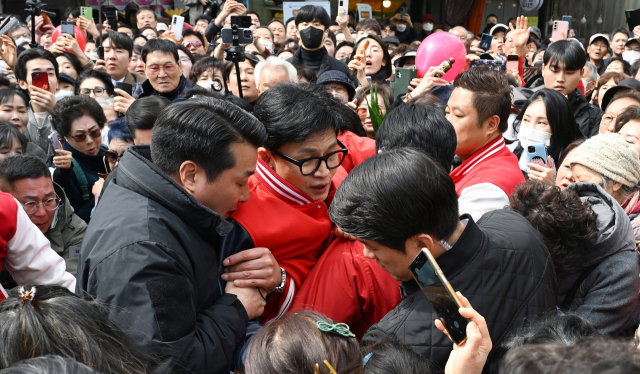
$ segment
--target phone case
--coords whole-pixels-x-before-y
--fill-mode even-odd
[[[508,71],[511,70],[518,70],[519,62],[519,57],[516,55],[508,55],[507,58],[506,68]]]
[[[396,68],[395,79],[394,81],[390,83],[390,87],[392,88],[394,93],[394,97],[409,92],[408,87],[412,79],[417,78],[417,70],[415,66],[409,68]]]
[[[347,16],[348,14],[348,0],[339,0],[338,10],[338,14],[344,15]]]
[[[64,21],[62,22],[61,23],[61,33],[63,33],[68,34],[75,37],[75,27],[74,29],[75,24],[74,22],[70,22]]]
[[[482,34],[481,41],[480,45],[479,43],[479,48],[485,51],[487,51],[490,49],[492,40],[493,37],[491,35],[487,34]]]
[[[47,73],[43,72],[34,72],[36,73],[32,73],[32,82],[33,86],[38,87],[47,91],[49,91],[49,84],[48,77]]]
[[[532,163],[547,167],[548,167],[547,162],[547,153],[546,148],[544,144],[533,144],[526,147],[523,151],[527,153],[526,163]],[[525,172],[529,169],[527,166]],[[533,153],[532,151],[533,146]]]
[[[174,38],[178,41],[182,40],[182,35],[184,23],[184,17],[183,17],[175,15],[172,18],[171,27],[172,25],[172,30],[174,33]]]
[[[80,7],[81,16],[82,16],[88,20],[91,21],[93,18],[92,13],[93,9],[90,7]]]
[[[629,30],[633,31],[633,30],[636,26],[640,25],[640,9],[636,9],[634,10],[627,10],[626,9],[625,14],[629,28]]]
[[[559,21],[555,20],[553,25],[552,38],[556,41],[564,39],[568,36],[569,23],[566,21]],[[562,36],[564,33],[564,37]]]

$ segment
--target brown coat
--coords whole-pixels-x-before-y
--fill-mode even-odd
[[[146,77],[140,74],[136,73],[127,72],[127,74],[123,82],[129,84],[144,82],[146,79]]]

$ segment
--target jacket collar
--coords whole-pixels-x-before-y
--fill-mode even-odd
[[[289,204],[294,205],[304,205],[313,203],[314,201],[311,197],[291,184],[279,175],[263,160],[259,156],[256,166],[256,179],[262,184],[273,194]]]
[[[151,96],[158,95],[163,96],[167,98],[172,101],[176,99],[180,94],[194,86],[193,82],[181,75],[180,81],[177,87],[173,91],[166,93],[161,93],[157,92],[148,79],[141,83],[143,93],[139,97]]]
[[[167,175],[155,166],[151,160],[150,146],[146,145],[130,146],[118,165],[117,178],[111,182],[156,202],[172,212],[204,238],[213,240],[218,236],[226,236],[234,226],[220,217],[217,213],[201,204],[190,194]]]
[[[481,149],[474,154],[451,173],[452,177],[455,176],[461,177],[467,174],[476,166],[480,163],[492,156],[504,148],[505,148],[505,143],[504,139],[502,135],[501,135],[486,145]]]
[[[322,72],[322,66],[328,65],[329,55],[325,47],[324,46],[317,50],[311,51],[307,50],[302,47],[298,48],[292,59],[291,63],[295,66],[299,65],[304,66],[303,59],[304,61],[303,54],[305,55],[304,57],[312,58],[316,59],[321,57],[320,69]]]

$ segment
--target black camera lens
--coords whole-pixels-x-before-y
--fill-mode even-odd
[[[246,30],[244,30],[244,37],[247,38],[252,38],[252,30],[250,29]]]
[[[535,150],[535,146],[528,146],[528,152],[531,153],[535,153],[536,149]]]

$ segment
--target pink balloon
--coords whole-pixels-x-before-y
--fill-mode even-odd
[[[74,31],[75,37],[81,50],[84,51],[86,44],[86,38],[82,31],[76,26],[74,24]],[[52,35],[52,43],[55,43],[57,39],[61,34],[61,26],[57,26],[53,32]]]
[[[466,48],[460,39],[454,35],[448,32],[437,32],[427,37],[420,45],[417,52],[415,60],[416,66],[418,70],[418,77],[423,77],[430,67],[434,66],[438,66],[447,60],[453,57],[455,61],[450,70],[442,78],[450,82],[453,81],[458,74],[464,70],[465,64]]]

